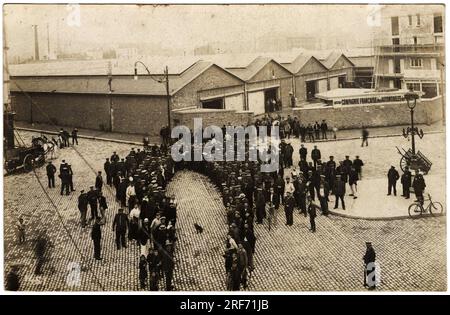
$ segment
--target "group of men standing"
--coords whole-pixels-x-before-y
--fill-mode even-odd
[[[407,165],[401,177],[393,165],[392,165],[387,174],[388,182],[388,196],[393,193],[395,197],[397,194],[396,184],[399,179],[401,180],[402,188],[402,197],[405,197],[405,199],[410,199],[410,188],[412,187],[414,191],[416,197],[416,201],[423,203],[423,193],[426,187],[425,181],[423,176],[420,172],[420,170],[415,170],[415,174],[413,179],[412,173]]]

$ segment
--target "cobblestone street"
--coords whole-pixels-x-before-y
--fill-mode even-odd
[[[266,224],[255,226],[256,238],[255,268],[248,287],[252,291],[363,291],[363,257],[366,241],[372,241],[381,269],[381,283],[378,290],[425,291],[442,291],[447,289],[446,258],[446,217],[377,221],[344,218],[336,216],[317,216],[317,233],[310,233],[308,219],[295,212],[293,227],[286,227],[282,206],[278,211],[275,227],[270,232]],[[108,202],[107,223],[102,229],[102,262],[93,260],[93,247],[89,228],[80,229],[77,202],[78,192],[94,184],[96,172],[103,169],[104,158],[116,151],[122,157],[130,150],[130,145],[82,139],[78,147],[61,150],[54,164],[58,167],[63,158],[73,166],[75,192],[68,196],[60,196],[59,191],[60,184],[58,179],[56,189],[48,189],[44,167],[37,169],[36,174],[47,192],[46,196],[33,173],[19,174],[4,177],[5,205],[4,216],[5,272],[9,271],[11,265],[19,265],[22,290],[32,291],[85,290],[131,291],[138,290],[138,247],[133,243],[125,250],[116,251],[111,223],[118,207],[111,189],[103,190]],[[168,188],[168,194],[174,194],[178,202],[177,241],[176,249],[174,281],[175,290],[190,291],[225,291],[225,271],[223,255],[227,227],[224,208],[217,190],[205,176],[184,170],[176,175]],[[400,157],[395,150],[396,145],[408,148],[409,144],[403,137],[370,139],[370,146],[362,149],[358,140],[318,143],[324,157],[333,154],[342,160],[345,155],[360,155],[365,163],[363,181],[382,178],[391,164],[397,166]],[[430,175],[445,175],[445,134],[427,135],[418,145],[419,149],[434,162]],[[37,232],[45,228],[54,246],[44,266],[44,275],[36,277],[33,272],[35,261],[32,245]],[[16,243],[15,224],[19,216],[23,216],[27,227],[27,241],[23,246]],[[81,265],[81,278],[77,286],[69,286],[67,280],[75,263]],[[298,140],[294,140],[294,165],[298,162]],[[204,226],[204,234],[195,234],[194,222]],[[32,132],[19,132],[26,143],[30,143]],[[380,194],[385,196],[387,187],[379,187]],[[438,201],[445,202],[444,196],[436,196]],[[308,157],[313,145],[308,144]]]

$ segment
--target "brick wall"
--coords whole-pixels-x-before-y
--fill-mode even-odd
[[[167,101],[165,97],[137,96],[113,96],[113,126],[115,132],[132,133],[137,133],[154,135],[158,135],[162,126],[167,125]]]
[[[29,93],[34,103],[32,112],[33,122],[40,123],[53,123],[59,125],[93,129],[100,129],[100,125],[109,126],[109,101],[107,95],[73,94],[39,93]],[[21,93],[12,93],[12,109],[17,112],[16,119],[30,122],[31,118],[30,99]]]
[[[202,118],[202,123],[203,127],[210,125],[215,125],[221,127],[230,123],[233,125],[246,125],[252,122],[253,113],[245,111],[237,112],[233,110],[224,110],[196,109],[194,110],[188,110],[178,111],[172,112],[172,117],[178,121],[178,125],[183,125],[187,126],[192,129],[193,128],[194,118]]]
[[[308,108],[294,109],[293,115],[298,116],[303,123],[319,121],[325,119],[329,126],[335,126],[340,129],[360,128],[363,124],[368,127],[387,126],[404,125],[410,123],[410,112],[405,102],[398,103],[373,104],[369,105],[352,105],[333,108],[333,107]],[[424,100],[417,104],[415,111],[415,122],[421,124],[429,124],[441,120],[443,116],[441,98],[437,97],[436,99]]]

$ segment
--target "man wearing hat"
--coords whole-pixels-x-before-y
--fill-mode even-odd
[[[339,198],[341,201],[343,210],[345,210],[345,204],[344,200],[345,192],[345,182],[342,181],[341,176],[342,175],[337,175],[336,178],[335,187],[334,185],[335,201],[335,205],[334,209],[337,209],[339,204]]]
[[[97,260],[101,260],[101,240],[102,236],[101,229],[100,220],[96,219],[93,225],[91,233],[91,237],[93,241],[94,251],[94,258]]]
[[[257,190],[255,203],[256,205],[256,210],[257,224],[261,224],[263,220],[266,216],[265,206],[266,202],[264,194],[262,188],[258,188]]]
[[[422,205],[424,200],[423,193],[423,192],[426,186],[425,181],[422,174],[418,171],[420,170],[416,170],[415,176],[412,185],[413,189],[416,196],[416,201],[420,202]]]
[[[86,217],[87,213],[88,199],[87,195],[84,190],[81,190],[80,194],[78,198],[78,208],[80,212],[81,226],[83,229],[86,225]]]
[[[305,160],[306,162],[307,156],[307,147],[306,149],[302,143],[301,146],[299,150],[300,159],[303,160]]]
[[[73,146],[76,142],[76,145],[78,145],[78,129],[76,128],[74,128],[71,133],[72,139],[72,144]]]
[[[49,161],[47,166],[46,167],[46,171],[48,179],[48,187],[51,188],[55,188],[55,174],[57,170],[55,166],[53,165],[51,161]]]
[[[310,226],[311,226],[310,230],[314,233],[316,230],[315,217],[316,219],[317,214],[317,210],[320,210],[320,207],[315,204],[310,195],[307,197],[308,201],[308,213],[310,221]]]
[[[388,179],[388,194],[386,195],[391,195],[392,190],[393,188],[394,196],[396,196],[396,185],[397,181],[399,178],[400,177],[398,172],[393,165],[391,167],[389,170],[387,175]]]
[[[286,225],[291,226],[293,225],[293,214],[295,203],[295,201],[290,191],[289,190],[286,194],[286,196],[284,202],[284,207],[286,219]]]
[[[311,152],[311,159],[312,159],[314,164],[314,168],[316,168],[317,164],[317,161],[321,159],[321,153],[319,149],[318,150],[317,146],[314,146],[314,148]]]
[[[127,247],[126,242],[126,233],[129,225],[129,221],[128,216],[124,213],[123,208],[119,208],[118,212],[115,216],[113,222],[112,230],[115,231],[116,236],[115,238],[117,249],[118,250],[122,249],[121,248],[121,247],[125,248]]]
[[[375,264],[376,254],[373,247],[371,242],[366,242],[366,251],[364,257],[363,255],[363,260],[365,265],[364,276],[364,287],[369,287],[369,291],[375,289],[376,285],[376,280],[375,276],[376,271]]]
[[[95,188],[100,192],[102,191],[103,181],[101,170],[100,172],[99,170],[95,180]]]
[[[90,186],[90,189],[87,195],[88,202],[91,210],[91,215],[90,220],[92,220],[98,218],[98,212],[97,208],[98,204],[97,205],[98,200],[97,196],[97,192],[98,191],[94,190],[94,186]]]

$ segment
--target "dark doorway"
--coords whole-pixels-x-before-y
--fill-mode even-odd
[[[339,76],[338,79],[338,87],[340,88],[344,88],[346,85],[346,76]]]
[[[307,99],[308,101],[314,99],[314,97],[316,93],[316,81],[306,81],[306,93]]]
[[[204,101],[202,101],[202,108],[209,109],[222,109],[224,108],[223,103],[223,99],[221,98],[217,98],[219,99],[215,99]]]
[[[264,91],[265,109],[266,112],[273,112],[278,110],[278,104],[279,106],[277,88],[272,88],[274,89],[269,89]]]
[[[401,89],[401,80],[397,78],[393,80],[394,84],[394,88],[399,89]]]

